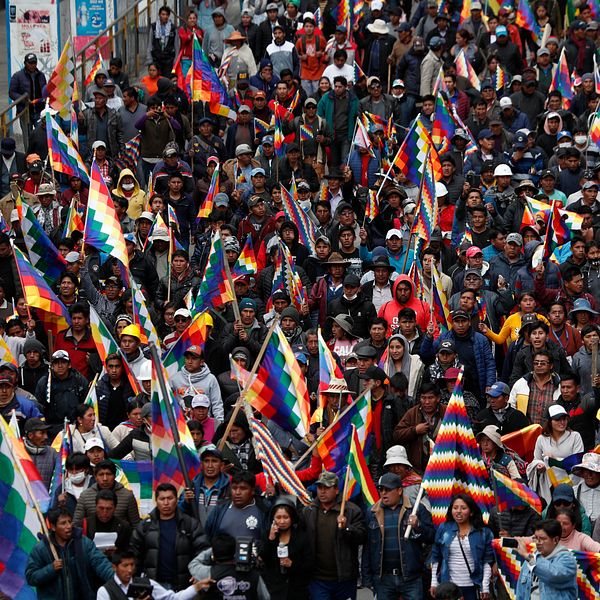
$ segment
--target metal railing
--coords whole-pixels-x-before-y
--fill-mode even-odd
[[[96,59],[96,55],[99,51],[103,56],[119,56],[123,62],[123,71],[128,74],[131,81],[137,79],[145,65],[145,60],[149,38],[150,26],[159,7],[167,4],[166,0],[139,0],[111,23],[75,55],[77,80],[82,85],[90,68]],[[172,12],[176,23],[181,19],[176,12]]]
[[[12,127],[13,123],[22,118],[20,117],[25,117],[21,123],[23,126],[27,126],[29,119],[29,95],[26,93],[13,101],[0,111],[0,125],[2,132],[2,137],[4,138],[12,135]],[[23,101],[27,101],[27,105],[22,111],[18,112],[12,117],[10,115],[13,108]]]

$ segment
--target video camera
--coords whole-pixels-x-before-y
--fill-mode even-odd
[[[134,577],[131,582],[128,588],[127,593],[127,597],[136,599],[150,597],[148,598],[152,598],[153,587],[148,578],[144,577]]]

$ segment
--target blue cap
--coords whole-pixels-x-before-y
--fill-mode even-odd
[[[493,138],[493,135],[490,129],[485,128],[480,131],[478,135],[478,140],[484,139],[488,139]]]
[[[124,235],[124,238],[126,242],[136,243],[135,234],[133,233],[128,233]]]
[[[502,25],[498,26],[497,26],[495,31],[496,37],[498,37],[502,35],[507,36],[508,36],[508,32],[506,27]]]
[[[496,398],[502,395],[510,395],[510,389],[508,385],[503,382],[499,381],[494,383],[486,393],[489,396]]]
[[[253,177],[260,174],[261,174],[264,176],[266,175],[265,170],[261,167],[257,167],[253,169],[252,168],[251,175]]]
[[[335,30],[343,33],[347,33],[347,28],[343,25],[338,25]]]
[[[572,132],[570,132],[566,130],[561,130],[563,131],[558,132],[557,137],[557,141],[559,141],[564,138],[566,137],[571,138],[573,137],[571,133]]]
[[[264,136],[262,140],[262,145],[269,144],[273,145],[274,144],[274,140],[273,136],[267,135],[268,136]]]
[[[249,298],[244,298],[240,301],[239,305],[239,309],[241,310],[246,309],[251,309],[255,311],[256,311],[257,307],[256,308],[256,303],[253,299]]]
[[[302,364],[307,364],[308,362],[307,355],[301,352],[296,352],[294,355],[297,361]]]

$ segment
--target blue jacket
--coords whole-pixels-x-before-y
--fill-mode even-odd
[[[451,544],[458,532],[458,525],[454,522],[443,522],[437,530],[428,564],[434,569],[438,569],[438,583],[450,581],[449,567],[448,563]],[[472,580],[475,585],[481,586],[483,579],[483,569],[485,564],[492,565],[495,561],[491,543],[494,536],[489,528],[485,527],[480,530],[472,530],[468,537],[469,545],[474,562],[474,568],[472,574]],[[517,595],[520,599],[526,597]]]
[[[547,557],[542,557],[539,553],[535,553],[535,566],[531,567],[528,563],[522,565],[517,586],[517,598],[531,598],[532,575],[534,570],[539,582],[540,600],[576,600],[578,596],[578,588],[576,580],[577,562],[571,551],[560,545]]]
[[[490,344],[485,336],[471,329],[470,334],[473,344],[473,350],[479,376],[479,382],[482,395],[484,395],[486,387],[490,387],[496,381],[496,365],[491,351]],[[420,350],[420,354],[424,361],[429,362],[433,361],[442,341],[449,339],[455,344],[457,337],[453,329],[439,336],[436,340],[426,335],[423,339]]]
[[[96,594],[92,587],[91,580],[92,572],[104,583],[113,577],[113,570],[110,563],[104,554],[98,550],[92,540],[82,535],[82,530],[74,527],[72,538],[64,548],[54,543],[57,552],[64,565],[62,571],[55,571],[53,567],[53,557],[45,537],[35,546],[30,555],[25,572],[27,583],[31,586],[36,587],[38,600],[92,600],[96,598]]]
[[[430,512],[421,504],[418,509],[419,528],[412,531],[409,538],[405,539],[405,533],[412,507],[407,504],[399,508],[398,519],[398,537],[400,545],[400,562],[398,566],[404,578],[411,579],[421,576],[423,571],[423,562],[424,552],[423,545],[432,543],[435,533]],[[384,537],[384,509],[379,500],[367,514],[367,542],[364,546],[361,567],[363,585],[373,588],[374,579],[381,578],[383,561],[382,552]]]
[[[349,165],[353,175],[355,183],[360,184],[362,177],[363,166],[362,165],[362,156],[356,148],[353,148],[350,153],[348,160]],[[377,179],[376,173],[380,170],[379,166],[381,162],[381,156],[379,150],[374,148],[373,150],[374,156],[370,157],[367,166],[367,179],[368,187],[373,187]]]
[[[218,479],[214,486],[208,490],[205,489],[203,473],[199,473],[193,480],[194,493],[197,500],[199,497],[202,489],[206,498],[206,504],[199,506],[199,519],[204,527],[209,513],[217,507],[209,505],[214,495],[216,495],[219,502],[223,502],[229,498],[230,494],[230,477],[223,473],[220,474]],[[184,512],[190,516],[195,516],[191,504],[185,501],[184,493],[182,493],[179,503],[179,508]]]
[[[335,95],[333,90],[323,95],[318,104],[318,115],[323,118],[333,127],[334,121],[334,116],[335,102],[334,97]],[[352,92],[348,92],[349,96],[348,132],[348,140],[352,141],[355,123],[358,116],[359,104],[359,100]]]

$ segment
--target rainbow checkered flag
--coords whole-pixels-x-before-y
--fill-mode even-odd
[[[254,275],[258,272],[258,267],[253,247],[252,238],[250,234],[248,234],[246,240],[239,256],[231,272],[232,277],[234,278],[246,275]]]
[[[146,303],[144,295],[134,278],[131,277],[132,300],[133,304],[134,320],[140,327],[148,342],[152,342],[156,344],[157,347],[160,348],[159,338],[155,327],[153,323],[148,309]]]
[[[220,186],[219,182],[220,180],[219,171],[221,165],[217,164],[212,174],[209,189],[196,217],[196,223],[200,222],[201,219],[209,217],[213,209],[214,203],[214,198],[217,193],[219,193]]]
[[[115,161],[115,165],[119,171],[127,168],[131,169],[134,173],[136,172],[140,156],[141,134],[138,134],[130,140],[126,142],[119,156]]]
[[[480,82],[474,69],[465,55],[464,51],[461,51],[455,60],[456,71],[457,75],[464,77],[469,80],[469,81],[475,89],[480,90]]]
[[[574,89],[571,74],[570,74],[566,57],[565,48],[563,48],[559,57],[558,65],[555,71],[549,90],[549,92],[557,90],[562,94],[563,107],[566,111],[570,108],[574,95]]]
[[[497,505],[499,512],[507,511],[515,507],[524,506],[531,506],[538,514],[542,515],[542,504],[538,495],[530,488],[524,484],[514,480],[506,476],[495,469],[491,470]]]
[[[398,168],[409,181],[416,185],[420,185],[422,173],[425,167],[428,152],[432,153],[430,157],[432,162],[434,179],[439,180],[442,176],[439,156],[433,145],[431,137],[419,115],[414,121],[400,147],[392,164]]]
[[[310,406],[306,381],[291,347],[279,325],[276,325],[272,332],[262,361],[255,378],[246,390],[245,398],[253,407],[266,417],[274,421],[278,426],[302,439],[309,430]]]
[[[450,141],[454,135],[456,128],[456,124],[451,109],[441,94],[437,94],[435,102],[434,119],[431,134],[431,138],[439,155],[450,149]]]
[[[52,286],[56,284],[60,276],[65,269],[67,264],[63,256],[56,248],[35,216],[32,209],[28,204],[23,202],[19,193],[15,202],[21,216],[21,227],[25,243],[32,266],[40,272],[48,284]]]
[[[308,493],[299,479],[291,464],[286,460],[281,450],[280,446],[276,443],[266,425],[260,421],[254,418],[250,418],[249,423],[256,452],[257,457],[260,461],[265,472],[273,483],[278,483],[283,491],[296,497],[305,505],[311,504],[311,497]]]
[[[379,214],[379,205],[376,191],[369,189],[367,199],[365,210],[365,220],[373,221]]]
[[[112,256],[121,262],[126,269],[130,266],[124,238],[120,222],[116,214],[113,201],[110,193],[97,164],[94,160],[92,164],[90,185],[84,230],[84,243],[91,245],[101,252]]]
[[[58,112],[63,119],[68,119],[70,115],[70,110],[74,93],[74,78],[75,65],[72,57],[73,53],[70,37],[65,44],[55,68],[49,77],[46,89],[49,104],[52,109]]]
[[[348,486],[348,494],[347,499],[353,495],[356,484],[360,487],[363,496],[366,502],[369,507],[373,506],[379,499],[379,495],[377,489],[370,473],[364,453],[355,427],[353,424],[350,448],[348,455],[348,464],[347,468],[350,469],[350,474]]]
[[[435,181],[433,173],[433,168],[430,153],[426,159],[420,198],[418,207],[415,218],[412,225],[411,234],[416,236],[421,240],[428,244],[430,240],[433,229],[437,226],[439,219],[438,205],[435,188]]]
[[[194,310],[200,312],[209,308],[212,306],[216,308],[234,300],[235,296],[230,284],[226,275],[225,264],[226,258],[224,252],[221,238],[218,232],[213,235],[211,248],[201,284],[196,298]]]
[[[153,360],[153,371],[151,393],[151,416],[152,420],[151,435],[151,441],[153,472],[153,490],[161,483],[172,483],[178,490],[178,496],[186,486],[183,468],[191,481],[200,472],[200,463],[199,456],[190,433],[182,410],[175,398],[168,380],[168,376],[161,363],[157,366],[162,369],[166,385],[167,398],[163,396],[158,380],[157,367]],[[185,464],[180,464],[175,447],[175,439],[170,424],[167,405],[170,405],[173,412]]]
[[[466,409],[463,396],[463,380],[464,368],[461,368],[456,384],[440,426],[431,455],[423,476],[423,486],[430,500],[433,523],[437,526],[444,522],[447,510],[453,496],[458,493],[465,493],[472,497],[483,513],[486,523],[489,516],[489,509],[494,503],[494,495],[490,486],[486,467],[481,456]]]
[[[84,81],[84,89],[91,85],[94,81],[94,79],[99,70],[104,69],[103,60],[101,54],[98,52],[96,56],[96,59]]]
[[[69,176],[77,176],[86,184],[90,183],[88,171],[75,146],[73,140],[66,135],[53,117],[51,116],[50,111],[46,111],[46,132],[48,148],[48,155],[51,165],[54,170]]]
[[[536,20],[532,10],[532,4],[527,0],[519,0],[516,12],[516,16],[515,23],[516,25],[531,32],[533,41],[537,43],[542,37],[542,29]]]

